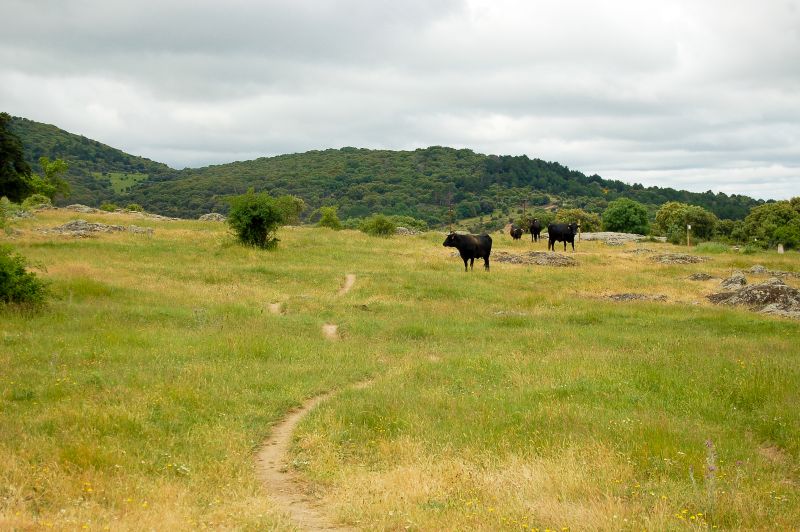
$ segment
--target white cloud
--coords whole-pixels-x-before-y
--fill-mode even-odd
[[[635,1],[545,0],[393,1],[387,0],[199,1],[0,0],[0,16],[12,21],[0,35],[0,98],[5,111],[45,122],[178,167],[346,145],[400,149],[439,145],[471,148],[482,153],[521,154],[557,161],[589,174],[647,184],[779,198],[800,195],[800,41],[800,11],[797,0],[669,0]]]

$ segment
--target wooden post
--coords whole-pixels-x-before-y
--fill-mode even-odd
[[[690,235],[691,225],[689,224],[687,224],[687,247],[690,247]]]
[[[578,236],[578,242],[581,242],[581,225],[580,221],[577,222]]]

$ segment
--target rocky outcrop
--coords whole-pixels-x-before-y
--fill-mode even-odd
[[[46,234],[58,234],[73,237],[84,238],[95,236],[96,233],[110,233],[128,231],[134,233],[153,235],[153,229],[132,225],[127,227],[120,225],[110,225],[99,223],[88,222],[81,219],[77,219],[66,223],[60,226],[42,230]]]
[[[736,271],[729,277],[723,280],[720,284],[721,288],[727,291],[735,290],[747,284],[746,279],[744,275],[741,271]]]
[[[711,259],[679,253],[670,253],[666,254],[662,254],[655,256],[650,260],[662,264],[694,264],[708,261]]]
[[[787,285],[780,278],[771,278],[764,282],[745,286],[738,289],[709,295],[708,299],[713,303],[721,305],[742,306],[763,313],[778,315],[800,319],[800,291]]]
[[[224,222],[228,219],[225,216],[219,213],[214,212],[202,215],[198,219],[201,221]]]
[[[536,265],[566,267],[567,266],[577,266],[578,262],[572,257],[560,253],[542,252],[531,251],[523,254],[515,254],[503,251],[498,251],[492,254],[491,259],[497,262],[515,264]]]

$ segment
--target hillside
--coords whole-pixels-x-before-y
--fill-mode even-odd
[[[66,202],[95,205],[116,199],[129,186],[153,176],[165,176],[174,172],[167,165],[129,154],[91,139],[65,131],[53,125],[45,124],[23,118],[12,117],[11,131],[22,139],[26,158],[35,172],[40,172],[38,161],[40,157],[46,156],[51,159],[60,158],[69,163],[68,179],[73,192]]]
[[[95,205],[103,201],[140,204],[150,211],[173,216],[192,218],[211,211],[227,212],[227,197],[245,192],[249,188],[274,194],[292,194],[303,198],[309,206],[306,216],[322,205],[337,205],[342,218],[360,217],[375,213],[407,215],[422,219],[433,225],[444,223],[451,204],[458,219],[512,215],[525,201],[530,206],[554,204],[561,207],[579,207],[591,212],[601,213],[610,201],[624,196],[649,205],[653,211],[666,201],[679,201],[705,207],[721,218],[743,219],[751,207],[764,202],[746,196],[680,191],[669,188],[645,187],[583,174],[558,163],[520,156],[482,155],[470,150],[434,147],[409,151],[376,150],[345,148],[286,155],[178,171],[150,160],[132,156],[89,139],[25,119],[15,119],[14,130],[21,137],[32,164],[42,155],[65,158],[71,164],[70,179],[75,193],[70,200]]]

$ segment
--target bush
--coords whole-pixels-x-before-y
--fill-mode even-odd
[[[320,207],[319,211],[320,213],[320,219],[316,225],[320,227],[327,227],[335,230],[339,230],[343,227],[337,213],[337,207],[333,206],[329,207]]]
[[[627,198],[621,198],[611,202],[603,213],[602,218],[603,229],[609,231],[642,234],[647,234],[649,230],[649,225],[647,208],[642,204]]]
[[[108,202],[101,204],[99,208],[104,211],[111,212],[113,212],[120,208],[116,205],[116,204]]]
[[[46,284],[33,273],[26,271],[26,263],[23,257],[14,253],[11,247],[7,245],[0,245],[0,303],[27,304],[37,305],[43,303],[47,294]]]
[[[126,210],[130,211],[139,212],[143,212],[144,210],[142,206],[136,203],[131,203],[126,206]]]
[[[713,237],[718,220],[714,214],[701,207],[673,201],[664,204],[658,211],[655,218],[654,230],[660,234],[666,235],[669,242],[676,244],[685,243],[686,239],[687,225],[692,225],[691,236],[693,240],[707,240]]]
[[[230,199],[231,209],[227,221],[242,244],[268,249],[274,248],[278,242],[276,234],[278,228],[296,219],[305,206],[301,199],[290,196],[285,196],[274,198],[265,193],[256,193],[251,189],[245,194]]]
[[[361,223],[359,228],[361,231],[373,236],[388,237],[395,234],[397,226],[387,217],[379,214],[367,218]]]
[[[563,208],[558,210],[553,221],[557,223],[570,223],[574,222],[579,224],[582,232],[591,232],[599,230],[601,226],[601,218],[596,214],[587,212],[582,209],[576,208]]]
[[[426,221],[414,218],[410,216],[396,215],[392,215],[387,217],[396,226],[401,226],[411,230],[420,231],[428,231],[428,225]]]
[[[52,207],[52,201],[48,196],[41,194],[36,193],[29,196],[22,202],[22,208],[26,210],[30,210],[43,205],[48,207]]]

